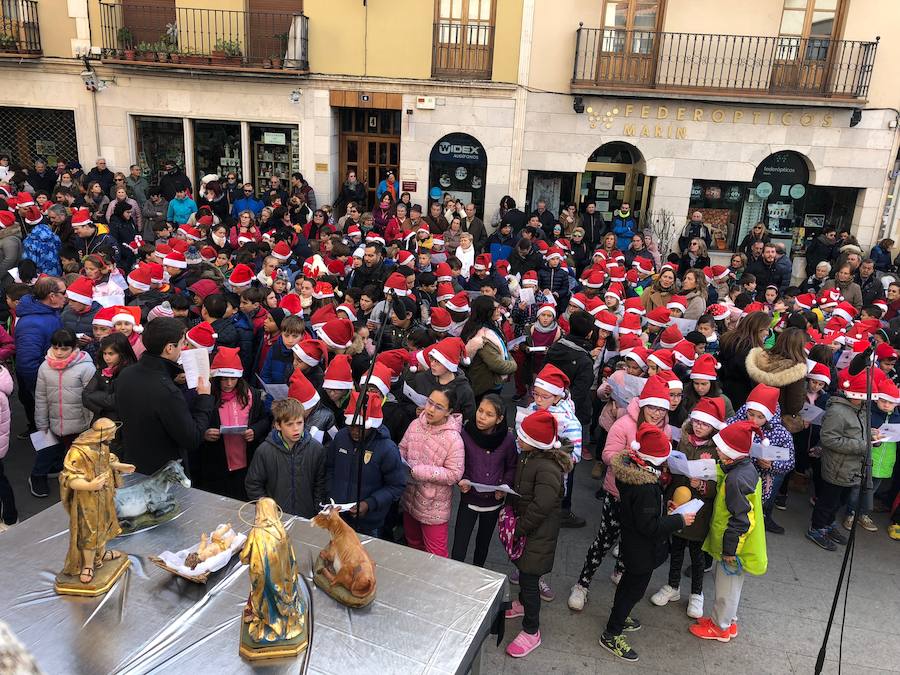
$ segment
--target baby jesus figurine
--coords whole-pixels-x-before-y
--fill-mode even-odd
[[[62,573],[57,576],[56,589],[58,593],[94,596],[107,592],[130,563],[120,552],[105,548],[108,542],[121,533],[116,513],[114,498],[121,474],[134,472],[134,465],[121,463],[109,449],[109,443],[114,437],[118,425],[107,418],[100,418],[90,428],[77,437],[66,454],[63,470],[59,476],[62,503],[70,517],[70,538],[68,551]],[[106,569],[101,570],[105,562],[109,564]]]

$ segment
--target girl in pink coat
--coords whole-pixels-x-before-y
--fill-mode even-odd
[[[16,524],[18,520],[17,510],[13,492],[10,484],[3,470],[3,459],[7,453],[9,446],[11,417],[8,397],[13,393],[13,381],[9,371],[5,366],[0,365],[0,531],[9,526]]]
[[[452,412],[456,407],[456,390],[449,388],[436,388],[429,395],[423,411],[408,428],[399,445],[401,456],[410,468],[410,479],[402,498],[404,532],[407,544],[411,547],[444,557],[449,557],[448,541],[449,519],[451,514],[453,487],[463,476],[465,451],[461,434],[461,415]]]

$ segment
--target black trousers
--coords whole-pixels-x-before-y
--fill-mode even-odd
[[[811,522],[812,529],[822,529],[830,527],[835,521],[836,514],[843,505],[847,503],[852,488],[832,484],[823,479],[817,489],[816,502],[812,515]]]
[[[2,514],[2,522],[7,525],[11,525],[18,521],[18,514],[13,491],[9,482],[5,475],[3,462],[0,458],[0,514]]]
[[[605,631],[611,635],[618,635],[622,633],[626,620],[637,603],[643,598],[652,576],[652,572],[636,574],[626,568],[617,587],[612,607]]]
[[[574,481],[574,475],[577,465],[576,463],[568,474],[566,480],[566,493],[562,501],[561,506],[563,511],[571,511],[572,498]]]
[[[670,552],[670,565],[668,579],[668,585],[675,589],[679,588],[681,573],[685,555],[685,548],[689,549],[691,561],[691,594],[702,594],[705,558],[702,548],[703,541],[690,541],[674,535],[671,539]]]
[[[451,559],[464,562],[467,554],[470,537],[477,523],[477,531],[475,539],[474,565],[484,567],[491,541],[497,525],[500,509],[489,511],[476,511],[461,503],[458,508],[454,531],[454,538],[451,553]]]
[[[539,589],[539,582],[540,576],[526,573],[520,571],[519,580],[519,600],[522,604],[524,608],[524,614],[522,626],[523,631],[530,634],[536,634],[539,630],[539,620],[541,605],[541,601]]]
[[[19,374],[16,375],[17,385],[17,395],[25,410],[28,426],[29,433],[36,432],[35,415],[35,395],[34,386],[30,387]]]

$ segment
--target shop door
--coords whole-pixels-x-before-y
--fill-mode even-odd
[[[607,222],[611,220],[613,212],[624,202],[629,202],[636,219],[640,220],[640,214],[644,193],[644,175],[635,170],[632,165],[607,164],[589,163],[581,177],[582,212],[589,202],[595,203],[598,212],[602,213]]]
[[[400,137],[399,133],[400,111],[383,111],[360,109],[341,109],[340,159],[342,170],[342,182],[348,171],[356,171],[358,177],[366,183],[368,194],[368,203],[362,206],[363,210],[371,210],[375,203],[375,193],[380,181],[385,178],[388,170],[392,170],[399,181],[400,149]]]
[[[644,86],[652,84],[655,76],[655,65],[657,50],[657,26],[659,15],[659,0],[606,0],[603,10],[603,28],[597,64],[596,80],[603,82],[618,82],[631,85]]]

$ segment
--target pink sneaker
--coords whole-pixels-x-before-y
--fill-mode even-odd
[[[507,646],[506,653],[513,658],[521,658],[526,656],[539,647],[541,643],[540,632],[533,635],[525,632],[521,631],[511,643]]]
[[[514,600],[512,604],[511,608],[505,611],[505,619],[512,619],[524,616],[524,608],[521,602]]]

